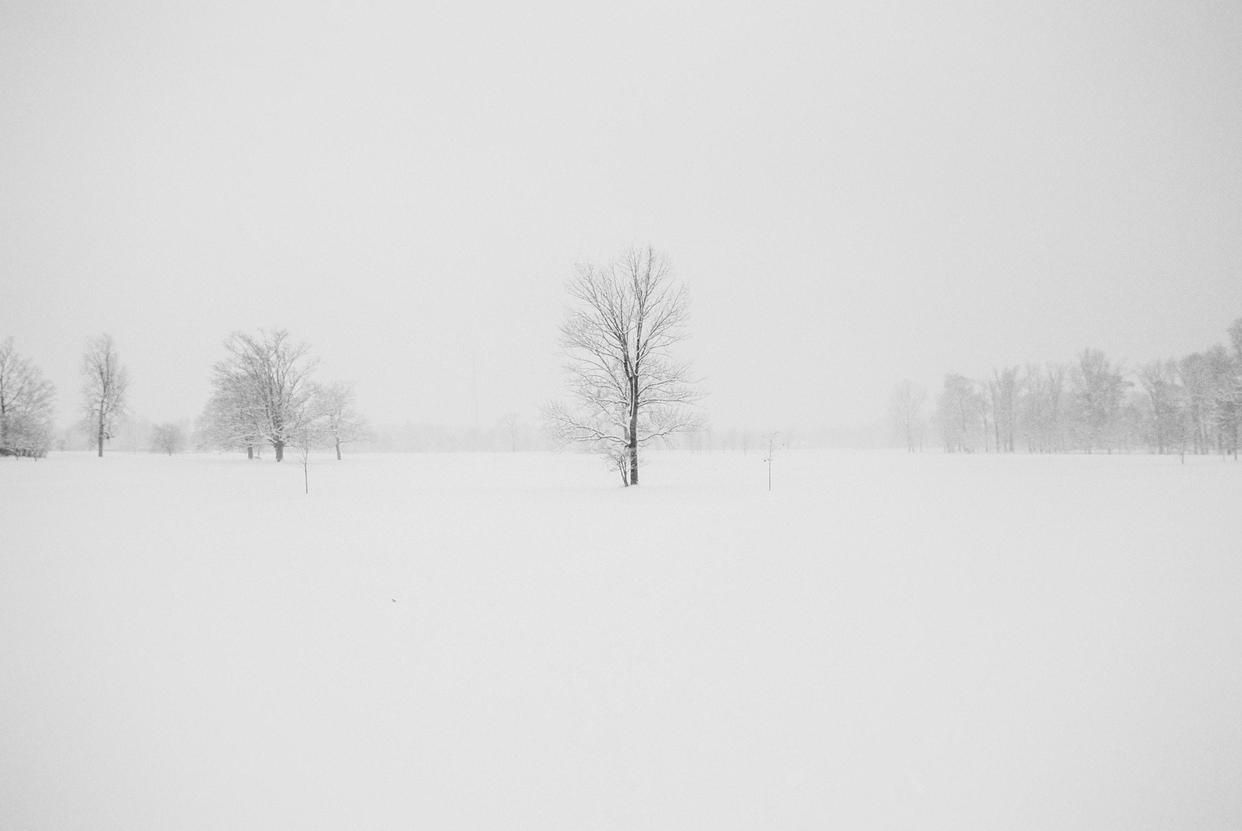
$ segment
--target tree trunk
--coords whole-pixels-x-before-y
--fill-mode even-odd
[[[341,450],[341,444],[338,438],[335,442],[336,457],[338,461],[342,459]]]
[[[279,462],[283,461],[284,442],[278,441],[274,443],[276,461]]]
[[[247,456],[248,460],[254,460],[254,447],[251,445],[247,445]]]
[[[101,459],[103,455],[103,444],[105,436],[105,425],[103,411],[101,406],[98,426],[97,443],[97,454]]]
[[[630,381],[631,404],[630,409],[629,438],[630,485],[635,486],[639,484],[638,439],[637,435],[638,427],[638,379],[635,375]]]

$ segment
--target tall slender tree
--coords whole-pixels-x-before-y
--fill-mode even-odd
[[[904,379],[895,387],[890,400],[890,410],[895,430],[903,437],[908,452],[912,453],[922,449],[923,421],[923,404],[926,398],[926,391],[908,379]]]
[[[996,452],[1014,452],[1017,417],[1017,406],[1019,367],[1013,366],[993,371],[993,377],[988,386],[992,407]]]
[[[125,412],[129,379],[127,369],[121,365],[112,337],[107,333],[90,340],[82,362],[84,407],[86,424],[95,437],[98,457],[103,457],[104,442],[112,437],[117,421]]]

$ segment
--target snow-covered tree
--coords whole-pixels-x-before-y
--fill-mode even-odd
[[[352,384],[341,382],[336,382],[323,386],[314,386],[312,392],[312,406],[313,416],[319,423],[324,441],[334,447],[337,460],[342,459],[341,446],[345,444],[367,438],[367,428],[365,420],[357,413],[355,403],[355,393]]]
[[[993,371],[993,377],[988,383],[988,395],[992,412],[992,423],[994,434],[994,446],[997,452],[1014,452],[1016,438],[1019,383],[1019,367],[1013,366]]]
[[[12,338],[6,338],[0,345],[0,455],[27,456],[40,457],[45,455],[50,444],[52,435],[52,413],[54,389],[51,383],[45,380],[40,370],[15,350]]]
[[[1066,366],[1059,364],[1050,364],[1046,366],[1028,365],[1024,376],[1019,407],[1022,430],[1027,437],[1028,448],[1031,452],[1046,453],[1061,452],[1064,448],[1064,419]]]
[[[976,426],[981,423],[983,401],[973,381],[959,374],[950,374],[945,377],[944,384],[937,403],[937,415],[946,452],[973,452],[975,437],[979,434]]]
[[[1184,392],[1186,410],[1185,415],[1191,449],[1195,454],[1209,453],[1212,443],[1214,398],[1210,364],[1204,353],[1193,353],[1182,358],[1178,364],[1180,384]]]
[[[1231,324],[1227,330],[1235,359],[1242,360],[1242,318],[1238,318]]]
[[[273,446],[277,462],[283,461],[284,451],[307,420],[313,417],[310,406],[312,391],[310,376],[315,364],[309,356],[309,346],[291,343],[286,330],[261,331],[256,335],[236,331],[224,344],[229,356],[214,366],[212,379],[213,393],[204,415],[204,431],[217,446],[245,447],[251,455],[258,444],[265,443]]]
[[[1178,366],[1175,360],[1155,360],[1141,367],[1138,374],[1139,383],[1147,397],[1147,420],[1150,445],[1160,454],[1182,449],[1185,431],[1184,393],[1178,382]]]
[[[185,433],[180,425],[170,422],[152,426],[151,434],[151,446],[153,451],[166,453],[170,456],[182,450],[185,444]]]
[[[1125,392],[1130,385],[1124,378],[1120,368],[1111,363],[1101,350],[1086,349],[1080,353],[1072,376],[1080,437],[1083,448],[1090,454],[1097,448],[1105,448],[1111,452],[1115,438],[1114,434],[1122,408]]]
[[[618,469],[625,485],[639,485],[639,449],[644,446],[696,426],[700,422],[692,405],[701,397],[690,379],[688,367],[673,360],[672,348],[685,338],[688,309],[686,289],[675,281],[667,258],[650,248],[632,250],[608,265],[581,264],[568,288],[576,305],[561,328],[562,342],[569,360],[567,369],[574,405],[553,404],[544,409],[548,425],[559,440],[587,444],[602,454]]]
[[[256,450],[263,443],[258,420],[255,415],[257,407],[251,399],[252,389],[243,375],[221,364],[217,364],[213,369],[212,380],[212,393],[198,422],[196,430],[196,443],[200,448],[245,449],[249,458],[254,458]]]
[[[1242,367],[1238,359],[1223,346],[1217,345],[1210,349],[1206,355],[1211,387],[1211,405],[1217,452],[1237,457],[1240,421],[1242,421]]]
[[[128,384],[128,372],[121,364],[112,338],[108,333],[90,340],[82,362],[83,389],[85,425],[96,441],[98,457],[102,457],[105,440],[112,438],[117,420],[125,413]]]

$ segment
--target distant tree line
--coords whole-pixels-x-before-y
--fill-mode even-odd
[[[353,387],[343,381],[320,385],[311,378],[315,365],[305,344],[293,344],[285,330],[235,333],[224,343],[228,356],[212,368],[212,395],[192,435],[199,449],[239,449],[254,457],[259,446],[270,446],[280,462],[286,448],[331,447],[340,460],[343,446],[367,437],[366,423],[356,411]],[[171,455],[185,449],[191,439],[183,425],[170,422],[156,425],[127,418],[128,372],[110,335],[104,334],[88,340],[80,366],[82,380],[81,415],[75,430],[88,436],[99,457],[118,434],[132,448],[135,427],[149,450]],[[0,342],[0,456],[44,457],[55,441],[63,448],[65,439],[56,440],[53,422],[55,390],[36,365],[16,351],[12,337]]]
[[[1011,453],[1020,448],[1032,453],[1147,451],[1160,454],[1223,454],[1237,459],[1242,422],[1242,318],[1228,328],[1229,341],[1183,357],[1152,361],[1129,371],[1097,349],[1083,349],[1073,362],[995,368],[989,377],[975,380],[953,372],[946,375],[929,414],[925,409],[926,393],[908,380],[896,385],[889,406],[894,429],[910,452],[922,449],[928,420],[938,431],[944,451],[954,453],[990,452]]]

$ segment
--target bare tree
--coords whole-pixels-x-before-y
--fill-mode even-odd
[[[1030,452],[1047,453],[1061,452],[1064,448],[1063,437],[1063,420],[1065,381],[1068,369],[1062,364],[1049,364],[1044,367],[1028,365],[1023,384],[1024,392],[1021,402],[1022,424],[1027,437]]]
[[[904,438],[907,450],[911,453],[921,450],[923,426],[923,404],[926,397],[926,391],[906,378],[896,386],[890,400],[890,409],[895,428]]]
[[[0,343],[0,455],[41,457],[45,455],[51,440],[54,387],[43,376],[40,370],[15,351],[12,337]]]
[[[334,446],[337,460],[342,458],[341,448],[343,444],[363,439],[367,434],[366,422],[356,413],[354,388],[351,383],[335,382],[324,386],[314,385],[312,393],[313,407],[313,416],[319,421],[324,443],[330,443]]]
[[[312,392],[310,374],[314,367],[307,344],[292,344],[286,330],[262,331],[257,336],[236,331],[224,344],[230,356],[214,366],[213,393],[206,415],[212,422],[211,432],[222,445],[247,447],[250,454],[258,443],[269,443],[274,448],[277,463],[283,460],[284,450],[306,420],[312,417],[309,406]]]
[[[1014,452],[1017,416],[1018,379],[1019,367],[1013,366],[993,371],[993,377],[988,386],[991,400],[993,417],[993,427],[995,434],[995,445],[997,452]]]
[[[1239,360],[1242,360],[1242,318],[1237,318],[1229,327],[1227,331],[1230,339],[1230,343],[1234,351],[1234,357]]]
[[[699,422],[693,406],[701,396],[694,388],[687,365],[674,362],[670,350],[686,336],[688,306],[686,290],[674,281],[668,259],[649,248],[631,250],[608,266],[580,265],[567,290],[576,303],[562,327],[562,342],[568,356],[569,389],[577,405],[552,404],[544,412],[552,432],[562,440],[590,445],[616,465],[626,486],[639,484],[639,448],[682,431],[695,428]]]
[[[778,433],[772,433],[768,435],[768,448],[767,455],[764,460],[767,466],[767,487],[768,493],[772,491],[773,476],[772,471],[775,455],[776,444],[775,443]]]
[[[519,417],[516,413],[510,412],[502,416],[498,424],[508,438],[511,452],[516,452],[518,445],[518,440],[520,428],[520,421]]]
[[[1207,364],[1211,387],[1211,408],[1216,439],[1217,451],[1223,455],[1230,454],[1237,458],[1240,422],[1242,418],[1242,370],[1237,359],[1224,346],[1216,345],[1206,352]]]
[[[1182,358],[1179,362],[1179,380],[1184,391],[1187,410],[1186,416],[1193,454],[1209,453],[1211,441],[1213,406],[1213,390],[1210,363],[1206,355],[1202,353],[1193,353]]]
[[[973,437],[975,433],[973,427],[983,409],[983,401],[973,381],[959,374],[950,374],[945,376],[944,385],[938,400],[938,417],[945,446],[946,452],[973,452],[974,448]]]
[[[1150,418],[1150,439],[1158,454],[1164,454],[1176,446],[1181,449],[1185,416],[1183,410],[1183,392],[1178,384],[1178,365],[1176,360],[1171,359],[1164,361],[1156,360],[1145,365],[1138,372],[1139,381],[1148,398]]]
[[[1111,363],[1101,350],[1085,349],[1080,354],[1072,375],[1081,429],[1083,446],[1087,453],[1092,453],[1096,447],[1105,447],[1111,454],[1113,447],[1113,433],[1121,413],[1126,388],[1131,385],[1124,378],[1120,367]]]
[[[322,418],[306,418],[299,421],[297,425],[290,433],[288,439],[288,444],[298,449],[304,476],[304,493],[309,494],[309,472],[311,451],[317,447],[324,446],[332,442],[333,438],[326,428],[326,421]]]
[[[125,413],[128,382],[128,371],[121,365],[112,337],[106,333],[89,342],[82,364],[84,406],[86,423],[96,439],[98,456],[102,458],[104,442],[112,437],[117,419]]]
[[[164,452],[170,456],[183,449],[185,442],[185,434],[180,425],[173,423],[164,423],[153,426],[151,436],[151,447],[156,452]]]

